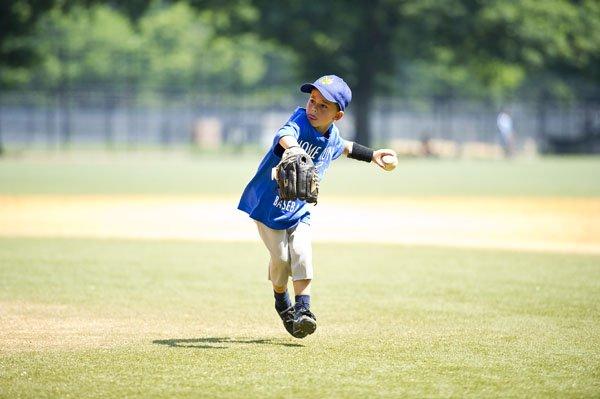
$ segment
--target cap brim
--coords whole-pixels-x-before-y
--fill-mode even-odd
[[[311,93],[312,90],[317,88],[311,83],[306,83],[301,86],[300,91],[306,93]]]
[[[301,86],[300,91],[306,93],[310,93],[314,89],[318,90],[325,99],[329,101],[337,104],[337,101],[335,99],[328,90],[324,87],[320,87],[314,84],[310,83],[306,83]]]

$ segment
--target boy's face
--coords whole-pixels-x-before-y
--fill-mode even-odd
[[[325,133],[333,122],[342,118],[344,114],[344,111],[339,111],[336,103],[326,100],[317,89],[313,89],[311,93],[306,106],[307,116],[311,125],[321,133]]]

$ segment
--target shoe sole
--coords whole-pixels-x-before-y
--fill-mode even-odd
[[[302,316],[298,321],[294,321],[293,326],[293,335],[297,338],[303,338],[313,333],[316,329],[317,325],[315,320],[307,316]]]

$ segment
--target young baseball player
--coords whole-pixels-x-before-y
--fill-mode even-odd
[[[255,220],[259,234],[270,254],[268,276],[274,290],[275,308],[287,331],[296,338],[303,338],[316,331],[316,317],[310,310],[310,293],[313,276],[313,266],[310,221],[310,205],[302,200],[283,200],[279,199],[277,182],[271,179],[271,171],[280,161],[285,151],[301,152],[307,154],[313,161],[321,181],[331,162],[344,154],[350,158],[373,163],[389,171],[389,163],[382,160],[384,156],[390,155],[395,165],[396,155],[393,150],[386,149],[374,150],[342,138],[335,123],[343,117],[352,97],[351,90],[342,78],[329,74],[300,87],[301,91],[310,95],[305,108],[297,108],[289,119],[276,133],[271,146],[259,165],[257,172],[246,187],[241,197],[238,208]],[[292,279],[296,304],[291,303],[287,288],[290,275]]]

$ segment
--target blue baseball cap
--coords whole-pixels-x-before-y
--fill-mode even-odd
[[[313,89],[317,89],[323,96],[327,100],[338,104],[341,111],[344,111],[349,104],[352,98],[352,91],[343,79],[335,75],[326,75],[316,80],[314,83],[305,83],[300,87],[300,91],[306,93],[310,93]]]

